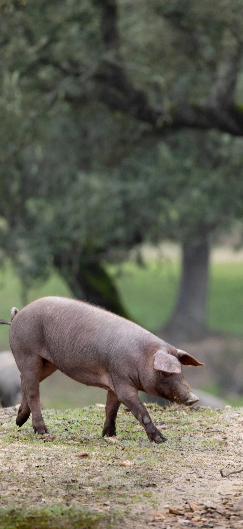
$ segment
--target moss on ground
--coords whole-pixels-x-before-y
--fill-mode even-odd
[[[51,507],[53,508],[42,509],[29,511],[21,509],[2,509],[0,512],[0,529],[66,529],[67,527],[71,529],[81,528],[86,529],[94,529],[113,528],[115,522],[114,518],[106,515],[105,516],[99,513],[81,512],[77,509],[69,508]]]

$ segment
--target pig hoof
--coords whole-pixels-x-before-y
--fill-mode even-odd
[[[116,432],[112,430],[111,432],[105,431],[107,432],[102,432],[102,437],[106,437],[104,436],[111,437],[116,437]]]
[[[34,430],[36,434],[42,435],[46,435],[45,434],[50,432],[43,430],[39,431],[36,429]]]
[[[107,437],[111,437],[116,436],[116,429],[113,427],[109,428],[104,428],[102,432],[102,437],[107,436]]]
[[[18,414],[16,420],[16,425],[20,427],[27,421],[30,415],[30,413],[22,413],[22,412]]]
[[[161,443],[166,441],[168,439],[164,436],[162,435],[158,435],[154,438],[154,442],[157,443]]]
[[[42,435],[46,435],[44,434],[49,433],[49,431],[46,427],[42,428],[44,427],[33,427],[35,433]]]

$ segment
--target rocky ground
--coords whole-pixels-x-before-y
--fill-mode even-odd
[[[102,405],[67,411],[45,411],[44,416],[51,432],[44,437],[33,434],[30,420],[19,430],[15,425],[16,408],[0,409],[0,528],[12,528],[16,527],[38,529],[69,527],[104,528],[112,527],[145,528],[149,526],[164,529],[187,527],[205,527],[232,528],[243,527],[243,409],[228,407],[220,411],[207,408],[189,408],[174,406],[164,409],[148,403],[149,412],[156,424],[168,438],[167,442],[161,445],[150,444],[141,426],[123,406],[118,416],[118,437],[105,439],[100,436],[104,418],[104,409]]]

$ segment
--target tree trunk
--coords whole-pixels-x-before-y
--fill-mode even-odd
[[[90,264],[81,262],[77,271],[75,272],[71,262],[68,262],[59,255],[54,257],[54,264],[63,278],[66,282],[74,295],[77,299],[81,299],[104,308],[130,320],[128,313],[124,307],[121,300],[117,289],[112,279],[106,271],[103,265],[98,262]]]
[[[201,338],[207,334],[206,321],[206,305],[208,290],[209,262],[210,250],[208,241],[206,238],[197,245],[193,245],[189,242],[184,243],[182,249],[183,253],[182,262],[182,270],[177,301],[172,317],[164,327],[163,330],[164,335],[177,341],[193,341]]]

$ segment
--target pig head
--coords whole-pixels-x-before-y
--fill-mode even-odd
[[[201,365],[196,359],[187,353],[168,344],[165,344],[165,346],[157,351],[153,356],[153,378],[152,383],[149,388],[147,383],[147,392],[153,395],[162,397],[172,402],[176,402],[180,404],[191,405],[197,402],[198,398],[192,391],[182,374],[182,364],[187,365],[192,365],[196,366]]]
[[[181,371],[181,364],[198,366],[203,365],[190,355],[168,344],[153,334],[134,323],[102,309],[86,303],[66,298],[54,297],[46,297],[33,302],[19,311],[13,307],[11,312],[10,345],[21,374],[22,399],[16,422],[20,426],[25,423],[31,412],[33,429],[43,435],[47,430],[40,408],[39,383],[58,369],[72,378],[87,385],[97,386],[108,390],[106,409],[106,418],[103,430],[103,435],[111,436],[116,435],[116,418],[120,403],[124,403],[143,426],[150,440],[159,443],[166,439],[155,426],[138,396],[138,391],[144,391],[156,396],[162,396],[169,400],[190,405],[198,400],[183,377]]]

